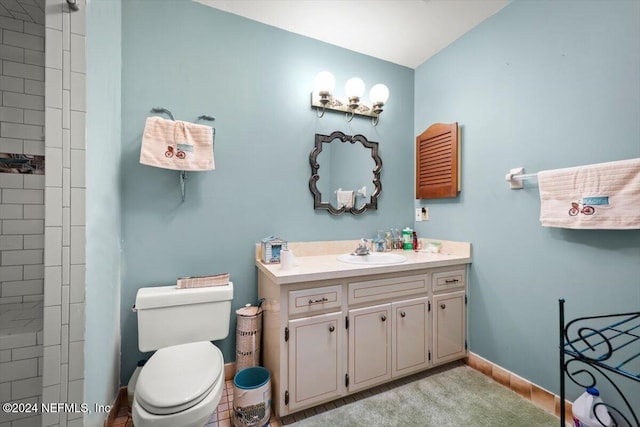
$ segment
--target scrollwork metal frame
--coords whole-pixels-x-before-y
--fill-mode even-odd
[[[311,176],[309,182],[309,188],[314,198],[314,209],[327,209],[332,215],[336,215],[347,212],[357,215],[364,213],[368,209],[377,210],[377,199],[382,190],[382,185],[380,179],[380,175],[382,167],[382,161],[378,153],[378,142],[368,141],[366,137],[360,134],[352,136],[339,131],[334,131],[329,135],[315,134],[315,145],[310,154],[309,160],[311,168]],[[374,189],[368,202],[359,207],[354,206],[351,208],[337,208],[329,203],[320,201],[322,196],[316,184],[320,177],[318,173],[320,166],[317,161],[318,156],[322,151],[323,143],[330,143],[336,139],[344,143],[349,143],[354,144],[357,142],[361,143],[364,147],[371,150],[371,156],[375,162],[375,166],[373,170],[373,179]]]
[[[565,324],[564,311],[564,299],[559,299],[560,319],[559,325],[560,345],[560,394],[561,402],[565,402],[565,374],[575,384],[583,388],[596,387],[599,378],[604,378],[616,391],[625,405],[619,409],[608,403],[597,403],[607,408],[615,427],[622,425],[640,427],[640,422],[630,402],[610,375],[614,374],[621,378],[626,378],[632,381],[640,382],[640,373],[629,373],[621,367],[640,356],[640,312],[625,313],[609,315],[583,317],[577,318]],[[613,363],[612,357],[617,350],[634,344],[638,349],[639,353],[619,363]],[[611,320],[611,324],[599,329],[595,329],[588,324],[597,319]],[[561,426],[565,425],[565,405],[561,404],[560,409]],[[621,337],[627,340],[622,343],[613,343],[612,339]],[[613,332],[613,337],[606,336],[602,331]],[[622,419],[626,423],[621,425]],[[594,411],[596,418],[598,413]]]

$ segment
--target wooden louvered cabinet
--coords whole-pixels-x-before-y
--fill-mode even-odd
[[[416,199],[443,198],[456,197],[460,189],[459,171],[459,135],[457,123],[445,124],[439,123],[431,125],[423,133],[416,137]]]

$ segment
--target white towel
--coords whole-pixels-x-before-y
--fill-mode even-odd
[[[213,170],[215,166],[213,151],[213,144],[214,132],[211,127],[187,122],[169,120],[158,117],[147,117],[142,140],[140,159],[140,163],[162,168],[185,171],[196,171]]]
[[[354,192],[345,190],[336,190],[338,209],[342,208],[351,209],[354,204]]]
[[[538,172],[538,180],[541,204],[540,219],[543,226],[576,229],[640,229],[640,158],[562,169]]]

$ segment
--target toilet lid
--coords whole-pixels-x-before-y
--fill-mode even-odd
[[[135,395],[141,406],[150,413],[162,415],[177,413],[188,409],[202,401],[221,377],[223,372],[223,357],[221,351],[208,341],[178,345],[159,349],[147,362],[141,371],[136,384]]]

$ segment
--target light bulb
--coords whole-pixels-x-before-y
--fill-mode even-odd
[[[330,72],[326,71],[322,71],[316,75],[313,85],[313,89],[315,93],[325,92],[332,93],[335,88],[335,78]]]
[[[386,85],[382,84],[375,84],[371,89],[369,95],[370,101],[373,103],[379,103],[383,104],[387,102],[389,95],[389,91]]]
[[[345,90],[347,97],[351,98],[352,97],[361,98],[365,90],[365,84],[361,79],[357,77],[353,77],[348,80],[345,85]]]

